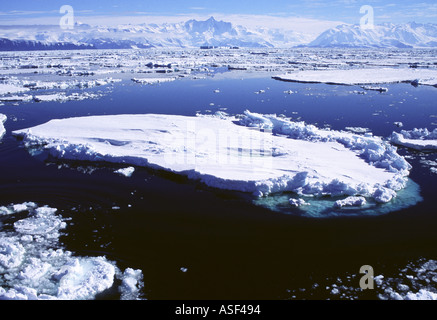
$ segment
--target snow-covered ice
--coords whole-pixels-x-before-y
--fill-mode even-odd
[[[7,214],[9,218],[4,225],[0,225],[0,300],[45,300],[49,299],[74,300],[83,300],[94,299],[97,295],[114,286],[117,278],[123,282],[119,289],[122,299],[140,299],[140,291],[143,286],[141,271],[128,268],[123,274],[115,264],[103,256],[93,257],[83,257],[75,256],[72,252],[64,250],[59,243],[59,237],[67,225],[63,217],[57,213],[57,209],[48,207],[40,207],[31,201],[25,203],[0,207],[0,215]],[[25,211],[29,212],[25,218],[13,215]]]
[[[144,84],[155,84],[167,82],[171,82],[177,80],[173,77],[169,78],[133,78],[132,81],[137,83]]]
[[[296,207],[300,207],[306,205],[310,205],[303,199],[296,199],[293,198],[289,199],[289,202],[291,206]]]
[[[430,132],[427,128],[416,129],[408,131],[403,129],[400,133],[396,132],[393,132],[389,140],[394,144],[417,150],[437,150],[437,128]]]
[[[131,177],[135,170],[135,168],[133,167],[129,167],[125,168],[122,168],[115,171],[114,172],[123,176],[127,177]]]
[[[437,83],[437,70],[431,69],[391,68],[381,68],[377,69],[373,68],[363,68],[359,69],[350,69],[312,70],[299,71],[273,77],[278,80],[295,82],[310,83],[319,83],[343,85],[362,85],[379,84],[400,83],[404,82],[428,85]]]
[[[29,91],[29,89],[28,88],[24,88],[16,85],[10,84],[1,84],[0,82],[0,95],[14,94]]]
[[[348,197],[348,198],[341,200],[336,201],[335,205],[337,208],[348,207],[359,207],[364,206],[367,202],[365,198],[363,197]]]
[[[179,173],[200,181],[212,187],[251,193],[261,196],[279,192],[294,192],[301,195],[320,196],[359,195],[372,198],[379,202],[388,202],[396,196],[396,192],[405,187],[411,166],[396,152],[396,148],[377,137],[319,129],[314,126],[277,117],[273,115],[263,115],[247,112],[239,118],[218,116],[203,116],[193,117],[166,115],[133,115],[99,116],[54,120],[39,126],[13,132],[14,136],[21,136],[27,146],[40,146],[48,150],[53,157],[68,159],[125,163],[135,166],[147,166]]]
[[[365,90],[372,91],[384,92],[388,92],[388,88],[384,87],[374,86],[365,86],[361,87]]]
[[[375,277],[375,282],[381,292],[378,297],[383,300],[437,300],[437,288],[436,284],[437,276],[437,261],[433,260],[426,260],[422,259],[417,262],[413,262],[408,264],[397,277],[389,277],[379,276]]]
[[[6,131],[4,125],[5,121],[6,123],[7,117],[5,115],[1,114],[0,115],[0,140],[3,137]]]

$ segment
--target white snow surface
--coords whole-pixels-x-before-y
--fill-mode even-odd
[[[345,199],[336,201],[335,206],[335,207],[339,208],[346,207],[357,207],[364,206],[367,202],[365,198],[363,197],[356,197],[352,196]]]
[[[12,217],[4,225],[0,225],[0,300],[85,300],[94,299],[96,295],[113,286],[116,278],[120,279],[123,283],[119,288],[121,299],[139,299],[142,286],[142,271],[128,268],[123,274],[115,264],[104,257],[78,257],[60,247],[59,240],[62,231],[67,225],[63,217],[57,214],[57,209],[48,207],[40,207],[31,201],[25,203],[0,207],[0,216],[7,215]],[[14,214],[28,210],[28,216],[20,219],[14,218]]]
[[[427,85],[437,85],[437,70],[433,69],[394,68],[364,68],[360,69],[343,69],[321,70],[311,70],[299,71],[273,77],[279,80],[295,82],[310,83],[319,83],[343,85],[360,85],[383,84],[408,82],[411,83]]]
[[[437,128],[430,132],[427,128],[416,129],[408,131],[403,129],[400,133],[393,132],[389,140],[394,144],[417,150],[437,150]]]
[[[25,92],[30,90],[28,88],[24,88],[16,85],[10,84],[4,84],[0,83],[0,95],[3,95],[12,94]]]
[[[269,115],[254,114],[247,111],[242,117],[204,116],[193,117],[169,115],[133,115],[99,116],[54,120],[39,126],[13,132],[14,136],[22,136],[26,145],[44,147],[53,156],[58,158],[130,164],[134,166],[145,166],[170,171],[196,179],[212,187],[252,193],[258,196],[265,196],[272,193],[288,191],[307,196],[339,195],[371,197],[379,202],[388,202],[396,196],[396,192],[405,187],[411,166],[396,152],[396,148],[385,142],[381,138],[319,129],[314,126]]]
[[[5,115],[1,114],[0,115],[0,139],[2,138],[6,131],[4,127],[4,122],[6,122],[7,118]]]
[[[289,202],[291,206],[296,207],[300,207],[306,205],[310,205],[303,199],[296,199],[293,198],[289,199]]]

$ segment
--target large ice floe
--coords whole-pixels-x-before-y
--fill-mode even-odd
[[[398,154],[396,148],[383,140],[370,134],[360,135],[346,132],[323,130],[311,125],[271,115],[254,114],[248,111],[243,115],[232,117],[224,115],[188,117],[184,116],[147,114],[137,115],[96,116],[55,120],[32,128],[15,131],[14,135],[22,138],[28,147],[45,149],[52,157],[71,160],[100,161],[149,167],[178,173],[200,181],[211,187],[251,193],[262,199],[280,193],[292,193],[302,197],[338,197],[361,196],[371,199],[375,203],[387,203],[394,199],[399,191],[406,188],[411,167],[403,157]]]
[[[412,130],[403,130],[399,133],[393,132],[389,140],[394,144],[417,150],[427,151],[428,150],[437,150],[437,129],[430,131],[425,128],[417,129]]]
[[[405,82],[414,84],[415,85],[426,85],[437,86],[437,70],[433,69],[396,68],[364,68],[360,69],[343,69],[321,70],[311,70],[299,71],[273,77],[276,79],[284,81],[310,83],[319,83],[343,85],[365,85],[376,84],[399,83]]]
[[[6,131],[4,127],[4,122],[6,122],[7,118],[5,115],[1,114],[0,115],[0,140],[3,137]]]
[[[87,300],[94,299],[106,290],[114,287],[117,279],[123,283],[118,288],[121,299],[139,299],[142,286],[142,271],[128,268],[123,272],[117,267],[115,263],[102,256],[98,257],[85,257],[75,256],[72,252],[64,250],[59,243],[59,239],[63,231],[67,226],[66,219],[57,213],[57,209],[45,206],[41,207],[32,202],[23,203],[0,207],[0,300]]]
[[[437,300],[437,260],[422,259],[410,261],[407,265],[402,265],[392,270],[381,273],[374,276],[374,286],[373,290],[363,290],[357,285],[363,274],[345,274],[337,277],[328,278],[320,283],[316,282],[311,286],[304,288],[296,288],[287,290],[291,295],[291,299],[308,299],[308,297],[323,296],[327,299],[334,300],[348,300],[369,299],[369,294],[371,291],[372,299],[389,300]]]

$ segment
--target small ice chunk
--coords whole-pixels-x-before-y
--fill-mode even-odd
[[[350,131],[356,133],[367,133],[371,130],[369,128],[355,127],[348,127],[344,128],[348,131]]]
[[[5,237],[0,239],[0,272],[4,272],[6,270],[17,267],[23,262],[25,255],[26,251],[24,247],[19,243],[15,237]]]
[[[128,167],[126,168],[122,168],[118,170],[114,171],[116,173],[122,175],[126,177],[131,177],[135,170],[135,168],[133,167]]]
[[[305,201],[306,200],[300,199],[296,199],[293,198],[289,199],[289,202],[291,206],[296,207],[300,207],[305,205],[309,205],[310,204]]]
[[[127,268],[123,274],[122,279],[122,283],[119,289],[121,296],[121,300],[136,300],[139,296],[139,292],[143,286],[143,275],[141,270],[135,270],[131,268]]]
[[[156,84],[164,82],[169,82],[174,81],[177,79],[175,78],[133,78],[132,81],[136,83],[143,84]]]

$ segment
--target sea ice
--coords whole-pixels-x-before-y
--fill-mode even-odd
[[[437,150],[437,128],[430,132],[427,128],[419,129],[415,128],[417,129],[406,131],[408,130],[403,130],[399,133],[393,132],[389,139],[393,144],[398,145],[417,150]]]
[[[360,207],[366,205],[367,202],[365,198],[363,197],[348,197],[348,198],[341,200],[336,201],[335,206],[335,207],[339,208],[346,207]]]
[[[131,177],[135,170],[135,168],[133,167],[128,167],[126,168],[122,168],[115,171],[114,172],[127,177]]]
[[[64,218],[57,213],[57,209],[48,207],[38,207],[33,201],[4,207],[0,207],[0,211],[12,217],[0,229],[0,300],[44,300],[48,299],[65,300],[83,300],[94,299],[96,295],[114,286],[117,278],[123,282],[119,289],[122,299],[140,299],[140,291],[143,285],[141,271],[128,268],[123,274],[115,264],[104,257],[77,257],[71,252],[62,249],[59,240],[61,233],[67,226]],[[12,216],[23,211],[28,211],[27,217]]]
[[[377,69],[373,68],[352,69],[310,70],[300,71],[282,75],[274,76],[275,79],[284,81],[308,83],[321,83],[343,85],[363,85],[378,84],[399,83],[404,82],[428,85],[431,83],[437,84],[437,70],[426,69],[396,68],[381,68]]]
[[[99,94],[90,93],[86,92],[81,92],[83,93],[72,93],[71,95],[67,95],[64,93],[56,93],[52,94],[36,95],[32,98],[36,102],[50,102],[55,101],[60,102],[73,101],[71,100],[78,101],[87,99],[91,99],[101,97],[101,95]]]
[[[437,300],[437,288],[436,284],[437,276],[437,261],[433,260],[421,260],[418,262],[413,262],[407,265],[402,271],[402,276],[400,273],[399,277],[383,277],[383,281],[378,281],[377,284],[382,293],[379,294],[379,298],[383,300]],[[410,285],[405,285],[404,283],[408,283]]]
[[[291,206],[296,207],[300,207],[305,205],[309,205],[305,200],[301,199],[296,199],[292,198],[288,200],[290,201],[289,202]]]
[[[375,86],[364,86],[362,87],[364,90],[373,91],[384,92],[388,92],[388,88]]]
[[[0,97],[0,101],[5,102],[28,102],[32,100],[34,98],[30,95],[24,95],[22,96],[14,96]]]
[[[27,88],[23,88],[23,87],[11,84],[0,84],[0,95],[14,94],[29,91],[29,89]]]
[[[156,84],[166,82],[171,82],[176,80],[176,78],[172,78],[174,77],[170,78],[133,78],[132,81],[137,83],[144,84]]]
[[[4,125],[5,121],[6,123],[7,117],[5,115],[1,114],[0,115],[0,140],[3,137],[6,132]]]
[[[397,192],[405,187],[411,166],[396,152],[396,148],[377,137],[357,135],[352,133],[324,130],[299,122],[295,122],[272,115],[263,115],[247,112],[238,118],[209,116],[190,117],[169,115],[133,115],[99,116],[53,120],[40,126],[13,132],[14,136],[21,136],[27,146],[35,145],[47,149],[52,156],[67,159],[110,162],[152,167],[182,174],[216,188],[252,193],[260,196],[280,192],[294,192],[301,195],[318,196],[352,196],[359,195],[372,198],[379,202],[389,202]]]

